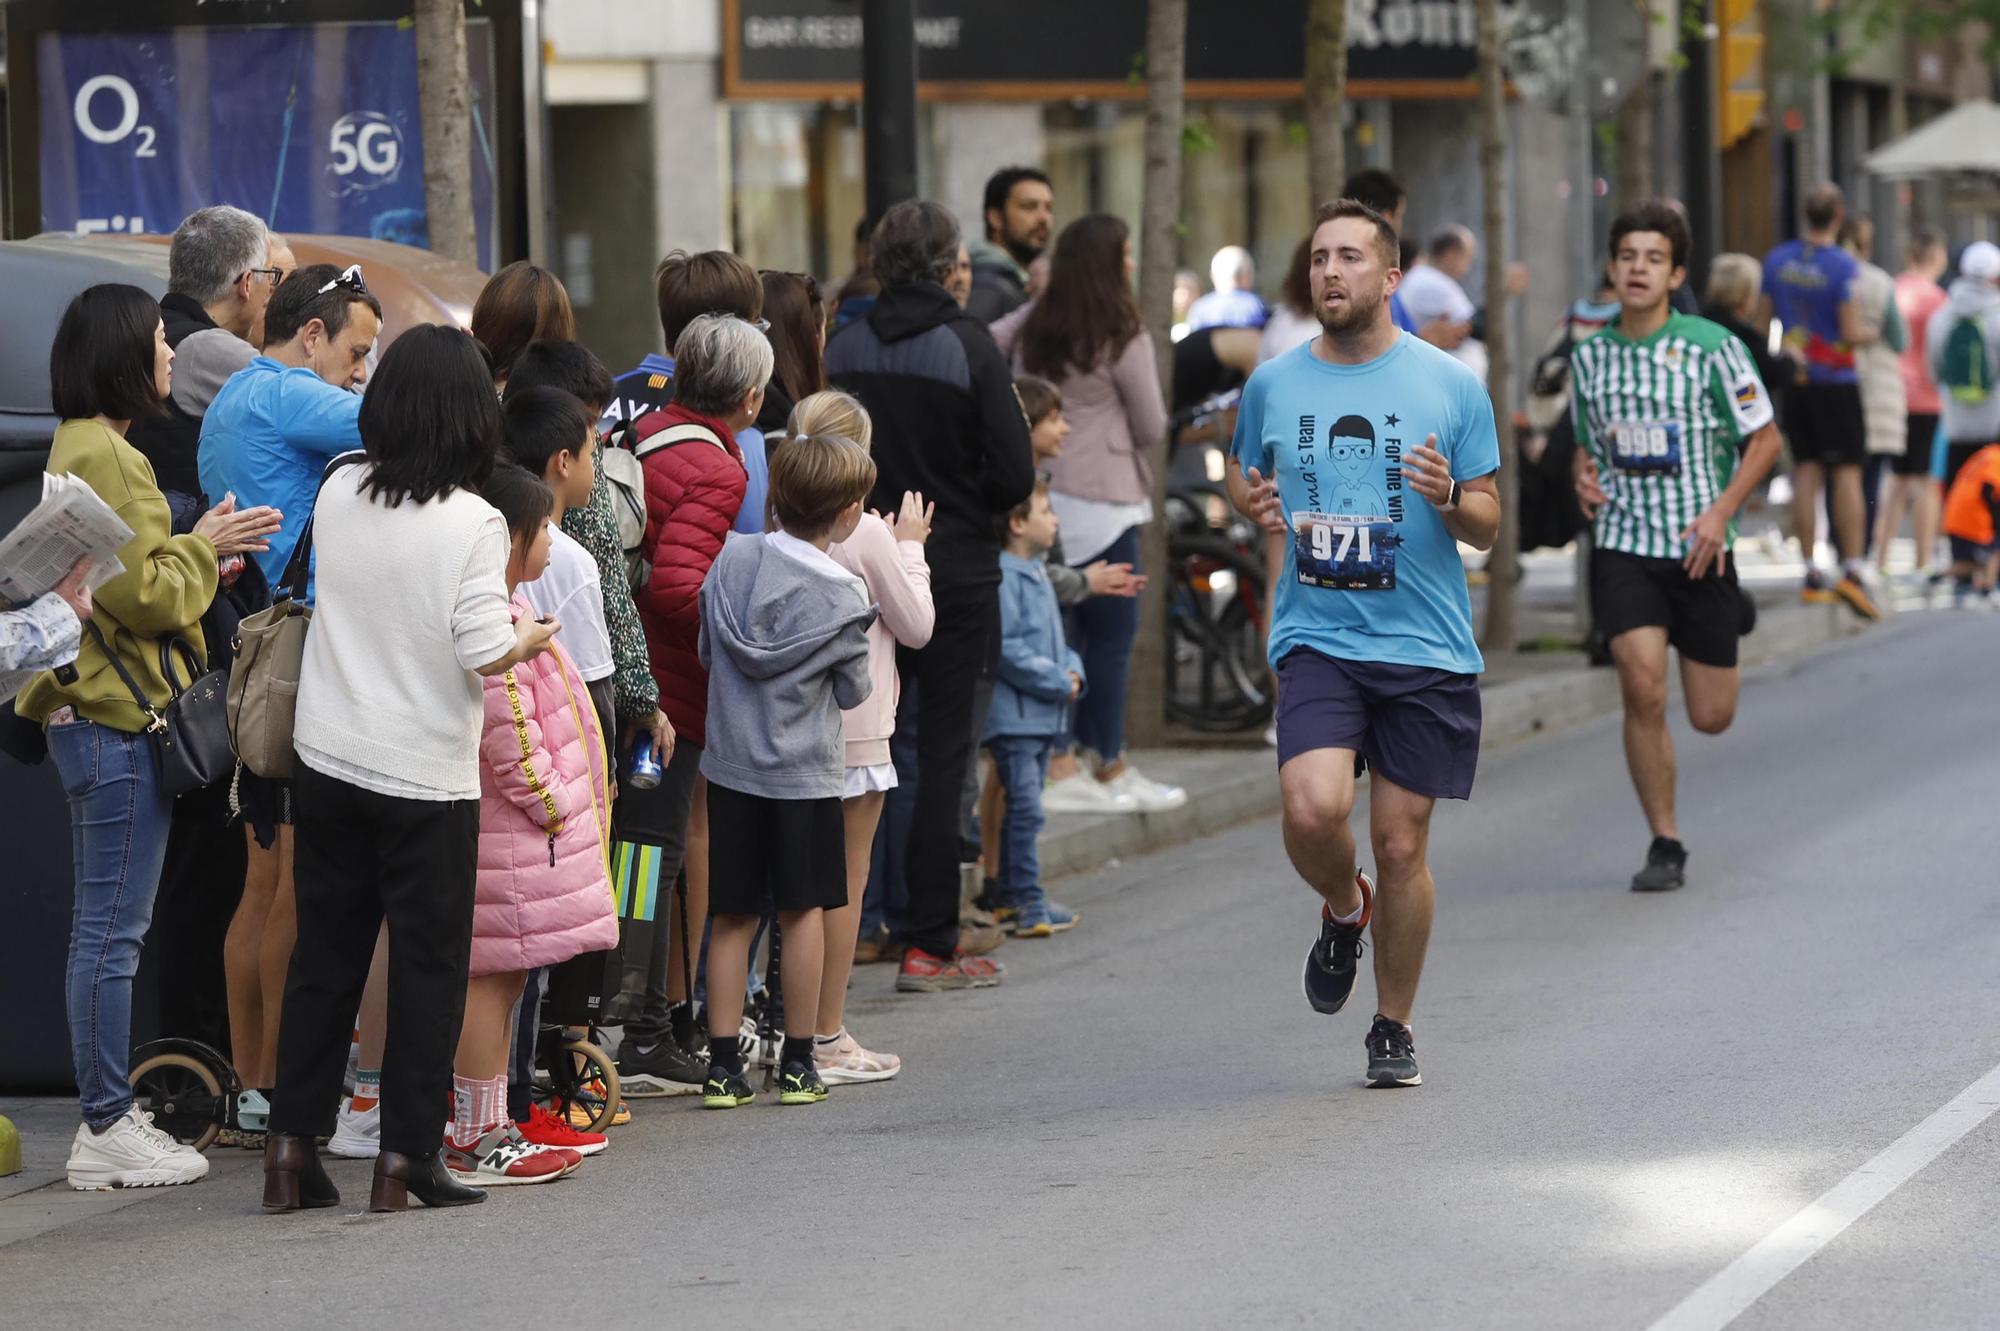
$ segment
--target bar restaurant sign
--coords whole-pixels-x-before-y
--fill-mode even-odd
[[[929,99],[1141,98],[1147,0],[916,0],[919,94]],[[862,25],[860,0],[725,0],[725,93],[736,99],[858,99]],[[1348,0],[1349,96],[1469,96],[1475,89],[1475,0]],[[1186,94],[1192,98],[1291,98],[1301,95],[1306,0],[1189,0]]]

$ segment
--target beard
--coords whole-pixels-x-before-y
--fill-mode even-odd
[[[1385,302],[1383,287],[1377,285],[1372,292],[1364,292],[1350,288],[1345,301],[1335,310],[1329,310],[1322,302],[1317,309],[1317,317],[1322,329],[1331,334],[1343,334],[1363,330],[1375,322]]]

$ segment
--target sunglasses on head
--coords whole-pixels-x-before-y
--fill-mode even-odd
[[[340,287],[361,295],[371,294],[363,278],[361,267],[357,262],[322,285],[315,294],[323,295]]]

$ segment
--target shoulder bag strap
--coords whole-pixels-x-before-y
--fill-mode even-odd
[[[139,707],[149,718],[147,732],[156,732],[165,729],[165,721],[146,696],[107,641],[94,618],[85,622],[85,627],[107,659]]]
[[[313,541],[313,524],[316,513],[318,490],[315,492],[315,514],[309,516],[274,593],[275,600],[302,600],[305,591]],[[321,491],[337,470],[347,465],[365,461],[365,452],[352,450],[332,458],[323,471],[319,489]]]
[[[705,441],[726,452],[726,447],[719,436],[712,430],[705,426],[690,422],[685,422],[661,430],[637,443],[633,450],[635,456],[642,459],[661,448],[668,447],[684,442],[700,440]]]

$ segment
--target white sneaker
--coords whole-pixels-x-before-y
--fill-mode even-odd
[[[1115,784],[1107,785],[1086,774],[1080,773],[1050,782],[1043,791],[1043,807],[1046,812],[1080,814],[1121,814],[1139,812],[1139,807],[1136,801],[1116,788]]]
[[[380,1151],[380,1101],[364,1111],[353,1111],[351,1098],[339,1111],[336,1129],[328,1143],[328,1151],[333,1155],[348,1159],[376,1159]]]
[[[1139,811],[1149,813],[1173,811],[1186,806],[1187,794],[1183,788],[1153,781],[1129,766],[1118,776],[1103,784],[1116,794],[1130,799]]]
[[[152,1116],[139,1110],[136,1104],[102,1133],[93,1133],[88,1126],[80,1123],[67,1164],[67,1179],[72,1189],[87,1191],[185,1184],[203,1179],[209,1170],[207,1158],[153,1126]]]
[[[834,1040],[816,1040],[814,1052],[816,1065],[822,1079],[829,1085],[870,1083],[891,1079],[900,1072],[901,1060],[897,1055],[868,1051],[843,1027]]]

